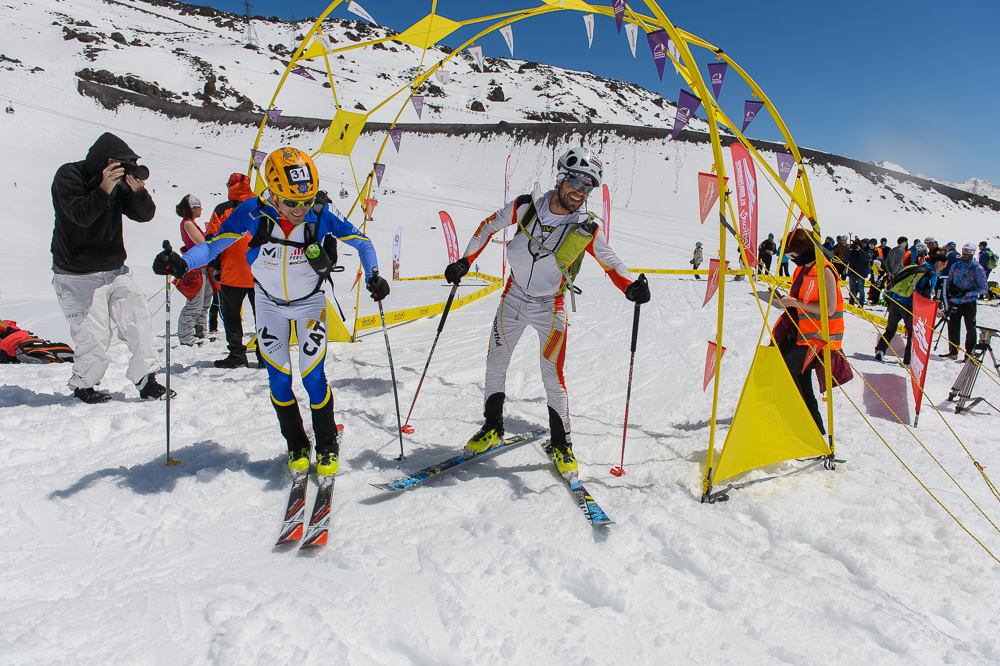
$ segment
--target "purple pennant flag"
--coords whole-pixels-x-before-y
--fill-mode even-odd
[[[288,126],[287,124],[283,124],[278,122],[278,118],[279,118],[283,110],[275,109],[271,109],[266,112],[267,119],[279,128],[283,128]]]
[[[625,0],[614,0],[613,5],[617,28],[619,36],[622,29],[623,23],[623,19],[626,6]]]
[[[397,152],[398,153],[400,149],[400,146],[402,131],[401,129],[390,129],[389,133],[394,145]]]
[[[299,67],[290,71],[295,74],[314,81],[317,80],[303,67]]]
[[[741,133],[745,131],[748,126],[752,121],[763,106],[763,102],[754,100],[745,100],[745,113]]]
[[[647,37],[658,73],[660,81],[662,82],[663,75],[667,53],[667,47],[668,37],[666,31],[662,29],[651,33],[647,33]]]
[[[255,167],[259,169],[263,163],[264,159],[265,159],[267,154],[264,152],[251,149],[252,156],[252,160]]]
[[[376,176],[377,182],[377,186],[380,186],[381,181],[384,174],[385,168],[385,164],[375,163],[374,166],[374,171]]]
[[[421,119],[422,115],[422,108],[424,101],[424,96],[420,95],[421,96],[413,96],[410,98],[419,119]]]
[[[716,101],[718,99],[728,67],[727,62],[718,62],[708,64],[708,68],[710,76],[711,83]]]
[[[701,99],[682,89],[679,94],[672,135],[672,139],[676,139],[681,131],[687,124],[701,105]]]
[[[787,152],[780,151],[776,153],[779,173],[779,176],[783,182],[795,166],[795,161],[793,155]]]

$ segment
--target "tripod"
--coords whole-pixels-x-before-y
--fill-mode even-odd
[[[937,337],[933,349],[935,353],[942,338],[946,335],[945,329],[950,316],[948,312],[941,319],[939,323],[936,325],[934,333]]]
[[[988,350],[995,369],[1000,375],[1000,366],[993,352],[991,341],[1000,331],[989,327],[977,326],[979,330],[979,340],[972,351],[972,355],[966,354],[964,365],[949,394],[948,401],[957,401],[955,414],[965,414],[981,402],[985,402],[995,409],[998,409],[982,397],[972,398],[971,396],[975,382],[978,376],[981,364]]]

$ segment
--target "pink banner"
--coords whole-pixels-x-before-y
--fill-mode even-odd
[[[709,273],[706,288],[706,295],[702,307],[708,303],[718,290],[720,277],[720,260],[714,258],[709,260]],[[726,265],[726,269],[728,272],[729,263],[727,260]]]
[[[417,96],[412,96],[410,99],[416,112],[418,116],[418,120],[422,118],[422,109],[424,101],[424,96],[421,95]]]
[[[400,148],[402,130],[398,129],[390,129],[389,133],[392,140],[395,148],[398,154]]]
[[[738,229],[744,250],[744,262],[746,266],[752,269],[756,268],[757,228],[758,217],[757,200],[757,188],[754,165],[749,154],[741,144],[733,143],[731,147],[738,206],[737,212],[739,225]]]
[[[703,385],[703,392],[706,390],[708,385],[712,380],[716,372],[716,352],[717,346],[715,342],[709,341],[706,357]],[[722,352],[720,355],[720,361],[726,350],[726,348],[722,346]]]
[[[448,263],[455,263],[460,257],[457,236],[453,222],[449,215],[444,211],[440,211],[439,214],[446,241],[448,254]]]
[[[707,217],[719,197],[718,182],[717,175],[710,173],[699,173],[698,177],[701,222],[703,225]],[[728,182],[728,178],[724,178],[725,182]]]
[[[605,238],[606,242],[610,242],[610,226],[611,204],[611,195],[608,187],[605,183],[602,187],[603,199],[603,206],[604,228]]]
[[[376,177],[377,182],[377,186],[380,186],[385,170],[385,164],[375,163],[374,166],[374,173]]]
[[[912,374],[911,380],[915,401],[915,414],[919,416],[925,381],[930,348],[938,306],[937,302],[926,298],[917,293],[913,293],[913,336],[910,370]]]

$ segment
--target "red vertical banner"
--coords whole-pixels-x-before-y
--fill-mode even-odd
[[[748,268],[755,269],[757,264],[756,253],[757,223],[758,219],[757,200],[757,188],[754,165],[750,155],[740,143],[732,143],[731,148],[738,207],[737,213],[739,226],[738,230],[744,249],[744,263]]]
[[[706,358],[703,385],[703,392],[706,390],[708,385],[712,380],[716,372],[716,352],[717,346],[715,342],[709,340]],[[726,350],[726,348],[722,346],[722,354],[720,354],[720,361]]]
[[[603,199],[603,208],[604,228],[605,238],[606,242],[610,242],[610,225],[611,203],[611,198],[608,186],[605,183],[602,187]]]
[[[439,214],[447,246],[448,256],[448,263],[455,263],[460,257],[457,236],[453,222],[449,215],[444,211],[440,211]]]
[[[710,173],[698,173],[700,215],[702,225],[704,223],[719,197],[718,180],[717,175]],[[725,182],[728,182],[728,178],[724,178]]]
[[[706,295],[702,307],[708,303],[718,290],[720,275],[720,259],[710,259],[709,264],[709,273],[706,288]],[[729,263],[727,260],[726,265],[726,269],[728,272]]]
[[[921,405],[931,343],[938,306],[937,302],[926,298],[917,293],[913,293],[913,336],[910,370],[915,402],[915,412],[918,419]]]
[[[365,221],[373,221],[373,212],[378,202],[377,199],[369,198],[365,200]]]

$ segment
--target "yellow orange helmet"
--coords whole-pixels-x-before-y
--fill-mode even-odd
[[[315,197],[319,189],[318,174],[314,162],[307,153],[292,147],[285,147],[272,152],[267,158],[264,165],[264,177],[266,184],[272,193],[282,198],[297,201],[306,201]]]

